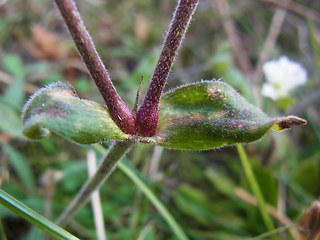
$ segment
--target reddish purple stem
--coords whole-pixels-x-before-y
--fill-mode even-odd
[[[167,34],[160,57],[159,58],[151,83],[143,103],[137,114],[136,126],[137,128],[137,133],[145,137],[149,137],[154,135],[156,130],[158,119],[158,107],[161,95],[177,52],[180,45],[189,25],[190,21],[198,3],[198,0],[180,0]]]
[[[58,7],[70,32],[78,50],[84,61],[104,100],[109,110],[109,112],[112,118],[120,128],[123,131],[128,134],[135,134],[135,120],[130,110],[117,93],[109,77],[108,73],[95,48],[90,36],[85,27],[82,21],[79,13],[73,1],[74,0],[55,0]]]

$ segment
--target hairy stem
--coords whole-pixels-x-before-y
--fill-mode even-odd
[[[113,119],[120,128],[123,131],[128,134],[134,134],[135,130],[135,120],[130,110],[117,93],[110,79],[109,75],[96,50],[90,36],[85,27],[76,6],[72,0],[55,0],[58,7],[61,13],[78,50],[86,65],[105,102]]]
[[[154,135],[157,126],[158,118],[158,108],[160,97],[167,79],[175,57],[179,47],[186,32],[193,14],[199,1],[197,0],[180,0],[177,8],[176,9],[164,43],[162,51],[160,56],[146,96],[142,105],[137,114],[137,120],[136,122],[137,132],[144,137],[149,137]]]
[[[65,210],[60,216],[56,223],[61,226],[64,226],[68,221],[89,199],[94,190],[101,186],[107,179],[113,171],[119,161],[123,156],[131,147],[134,143],[130,141],[125,141],[121,142],[115,142],[110,148],[100,164],[96,172],[93,177],[89,179],[76,196]]]

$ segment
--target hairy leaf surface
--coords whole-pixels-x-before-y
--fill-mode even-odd
[[[297,125],[305,124],[305,120],[292,116],[281,118],[272,118],[268,116],[259,109],[248,102],[239,93],[226,83],[221,81],[211,80],[213,81],[203,81],[188,85],[181,86],[166,93],[162,96],[159,107],[159,119],[156,134],[151,138],[159,145],[167,148],[176,149],[207,150],[237,143],[246,143],[254,141],[260,138],[272,128],[276,130],[280,130]]]
[[[114,123],[109,114],[107,109],[95,102],[81,99],[77,96],[74,90],[70,84],[62,83],[54,83],[36,92],[26,104],[24,108],[22,116],[23,126],[23,131],[24,135],[31,139],[37,140],[45,138],[49,136],[51,131],[55,133],[75,142],[86,144],[94,143],[105,140],[118,140],[127,139],[128,136],[120,130],[118,126]]]

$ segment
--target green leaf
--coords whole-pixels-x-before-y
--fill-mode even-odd
[[[5,103],[11,106],[17,110],[20,110],[23,103],[25,97],[24,90],[24,80],[25,72],[22,60],[21,59],[18,55],[10,54],[5,54],[2,58],[2,63],[7,72],[13,76],[13,81],[11,85],[9,85],[3,97],[2,98]]]
[[[49,85],[48,87],[42,88],[32,96],[30,100],[25,105],[22,116],[23,126],[23,134],[29,138],[36,140],[46,138],[53,132],[77,143],[88,144],[106,140],[120,140],[127,139],[129,136],[121,131],[111,118],[107,110],[96,102],[80,99],[76,94],[70,84],[60,82]]]
[[[29,193],[33,192],[34,186],[34,179],[31,168],[24,156],[17,151],[9,145],[7,144],[3,144],[4,149],[8,156],[9,156],[10,162],[16,172],[22,181],[26,188]]]
[[[65,239],[72,240],[79,239],[67,232],[63,229],[58,226],[42,216],[25,205],[8,194],[2,190],[0,188],[0,204],[4,206],[21,217],[22,217],[42,230],[57,238],[58,239]]]
[[[12,137],[21,138],[23,137],[21,133],[21,122],[19,114],[11,107],[1,101],[1,98],[0,101],[0,110],[1,114],[0,121],[0,130],[12,136]]]
[[[265,166],[263,166],[259,163],[255,163],[257,164],[252,164],[253,170],[256,177],[257,182],[260,188],[264,198],[266,202],[276,207],[277,206],[278,198],[278,184],[277,180],[273,175],[273,170]]]
[[[275,99],[275,103],[278,107],[284,111],[287,111],[295,102],[295,100],[291,97],[283,97],[281,98],[280,98],[276,100]]]
[[[212,213],[208,207],[210,203],[205,193],[198,189],[186,184],[181,184],[177,190],[174,196],[174,201],[176,205],[181,211],[187,215],[192,219],[205,226],[210,226],[215,219]]]
[[[8,105],[12,107],[16,110],[20,111],[24,101],[25,101],[24,84],[24,78],[16,77],[13,80],[12,84],[7,88],[5,93],[3,97],[2,96],[2,101],[6,103]]]
[[[281,118],[272,118],[268,116],[259,109],[252,105],[225,82],[212,80],[213,81],[203,81],[192,84],[182,86],[168,92],[161,97],[159,108],[159,119],[156,133],[151,139],[159,145],[167,148],[176,149],[206,150],[239,143],[248,143],[259,139],[272,128],[275,130],[282,130],[297,125],[306,124],[305,120],[292,116]]]
[[[303,161],[299,164],[299,168],[295,168],[292,175],[293,175],[294,180],[307,192],[313,195],[313,196],[317,196],[318,194],[319,188],[317,184],[309,184],[319,182],[320,178],[320,165],[318,157],[314,158],[308,159]]]
[[[0,239],[5,240],[7,240],[6,236],[2,222],[1,217],[0,218]]]
[[[8,72],[10,74],[18,78],[23,78],[25,73],[24,69],[23,64],[20,57],[18,55],[10,54],[6,54],[2,56],[2,62],[4,67]]]
[[[236,196],[235,195],[234,191],[236,186],[234,182],[224,173],[222,169],[218,169],[208,168],[210,169],[206,169],[205,174],[206,178],[208,178],[210,182],[214,185],[215,189],[215,191],[219,192],[229,197],[229,198],[233,198]]]

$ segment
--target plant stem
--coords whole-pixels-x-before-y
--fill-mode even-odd
[[[158,118],[158,108],[160,97],[169,74],[173,62],[183,38],[188,28],[190,21],[199,1],[197,0],[180,0],[177,8],[176,9],[165,40],[162,51],[160,56],[146,96],[142,105],[137,114],[137,120],[136,122],[137,132],[144,137],[149,137],[154,135],[157,126]]]
[[[103,216],[102,205],[100,196],[99,189],[97,189],[92,193],[91,198],[91,203],[93,214],[97,238],[100,240],[107,240],[107,237],[105,231],[104,217]],[[89,178],[93,177],[96,171],[96,165],[97,167],[96,160],[96,154],[93,150],[89,150],[87,153],[87,160],[88,172]]]
[[[261,99],[262,99],[260,87],[261,85],[261,81],[263,78],[263,65],[271,54],[275,51],[275,48],[276,42],[278,38],[286,16],[286,12],[287,12],[285,8],[277,8],[273,16],[272,21],[269,27],[269,31],[264,43],[263,46],[262,50],[260,51],[258,61],[255,68],[251,84],[255,98],[256,105],[261,107]],[[290,5],[291,0],[285,0],[287,5]]]
[[[249,57],[246,51],[243,47],[243,45],[240,37],[237,30],[236,25],[232,17],[230,7],[228,2],[224,0],[219,0],[217,1],[212,1],[212,5],[217,8],[221,18],[224,30],[230,44],[232,54],[240,68],[246,75],[250,74],[252,70],[252,66],[250,62]]]
[[[94,190],[101,186],[107,179],[114,170],[116,166],[119,161],[123,156],[131,147],[134,143],[130,141],[124,141],[120,142],[114,142],[112,146],[111,146],[98,167],[96,172],[93,177],[88,180],[66,209],[60,216],[56,223],[61,226],[64,226],[68,221],[75,213],[78,210],[88,201],[90,197]]]
[[[254,195],[257,200],[259,209],[262,216],[264,222],[268,230],[271,232],[275,230],[275,228],[271,218],[267,210],[265,202],[262,194],[260,190],[259,186],[255,177],[249,160],[242,145],[240,144],[235,145],[237,146],[238,153],[240,157],[241,163],[244,170],[251,189]],[[277,239],[277,236],[273,236],[274,239]]]
[[[120,96],[117,93],[110,79],[109,75],[96,50],[89,34],[84,25],[76,6],[72,0],[55,0],[58,7],[61,13],[78,50],[84,61],[104,100],[108,108],[112,118],[120,128],[123,131],[128,134],[134,134],[135,130],[135,120],[130,110],[122,100]]]
[[[126,175],[126,176],[132,180],[132,181],[153,205],[164,219],[173,232],[177,237],[178,239],[183,240],[188,240],[187,236],[184,232],[182,228],[179,224],[174,218],[171,214],[170,212],[161,201],[152,191],[147,185],[143,179],[141,175],[136,168],[134,168],[130,162],[125,159],[124,159],[120,161],[117,167]],[[97,144],[93,146],[95,150],[101,153],[103,153],[105,149],[100,145]]]

